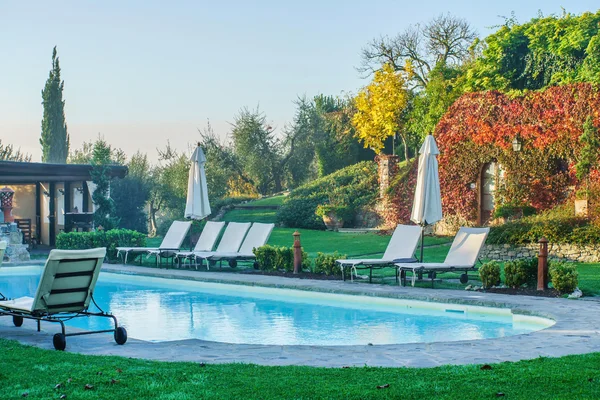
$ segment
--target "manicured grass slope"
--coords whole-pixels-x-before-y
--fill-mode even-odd
[[[554,359],[542,358],[525,362],[496,364],[483,371],[479,365],[463,366],[447,366],[429,369],[355,368],[266,367],[239,364],[205,365],[194,363],[165,363],[113,357],[88,356],[24,346],[12,341],[0,340],[0,349],[3,355],[0,361],[0,399],[20,399],[26,392],[29,399],[58,399],[63,394],[70,399],[234,399],[492,399],[502,392],[507,399],[523,399],[566,398],[591,399],[600,398],[600,353]],[[380,390],[376,386],[390,385]],[[91,385],[92,389],[85,389],[85,385]]]

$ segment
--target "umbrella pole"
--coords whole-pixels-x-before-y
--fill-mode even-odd
[[[422,226],[421,237],[421,241],[420,258],[420,262],[423,262],[423,258],[424,242],[424,226]]]

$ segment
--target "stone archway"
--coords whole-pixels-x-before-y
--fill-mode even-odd
[[[479,183],[478,181],[479,191],[478,222],[479,225],[486,225],[491,221],[496,204],[496,192],[500,184],[504,174],[504,171],[501,165],[495,160],[493,160],[483,165],[480,172]]]

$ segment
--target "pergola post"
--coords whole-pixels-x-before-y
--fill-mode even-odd
[[[55,202],[56,196],[55,197],[56,186],[55,182],[49,182],[49,213],[48,217],[49,221],[49,244],[51,247],[55,247],[56,237],[56,206]]]
[[[64,212],[67,213],[71,212],[72,208],[71,189],[71,182],[64,182],[64,205],[63,203]],[[66,221],[66,217],[64,223],[65,223],[64,230],[66,232],[70,232],[72,229],[71,225],[67,226]]]

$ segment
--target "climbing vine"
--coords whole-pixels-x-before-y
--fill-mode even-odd
[[[443,207],[445,214],[459,215],[470,220],[476,220],[479,194],[472,184],[478,182],[482,168],[490,161],[497,161],[505,171],[502,185],[497,192],[497,204],[530,205],[539,210],[548,209],[564,201],[569,192],[569,187],[580,184],[575,175],[575,166],[578,161],[582,146],[580,139],[588,116],[596,128],[600,126],[600,92],[596,85],[582,83],[550,88],[544,91],[529,92],[522,96],[514,97],[495,91],[465,94],[454,103],[436,127],[435,134],[440,151],[439,170]],[[522,142],[522,150],[514,153],[511,143],[517,136]]]

